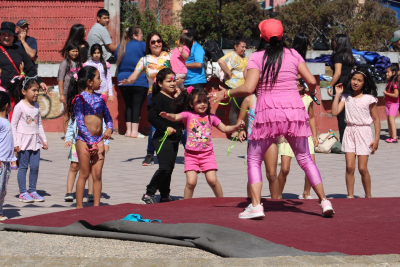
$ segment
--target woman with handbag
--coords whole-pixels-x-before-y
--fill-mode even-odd
[[[7,90],[11,97],[11,104],[13,108],[14,104],[14,98],[15,94],[13,86],[12,79],[16,76],[22,75],[30,77],[33,77],[37,75],[36,69],[32,61],[26,53],[24,49],[14,44],[18,41],[17,35],[15,32],[16,27],[14,23],[10,22],[2,22],[0,30],[0,69],[2,70],[1,75],[1,86]],[[45,83],[39,78],[40,87],[47,93],[47,87]],[[12,113],[11,111],[9,115],[9,119],[11,121]],[[21,74],[20,70],[20,66],[23,71]]]

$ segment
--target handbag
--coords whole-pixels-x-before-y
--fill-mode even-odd
[[[330,153],[332,147],[338,140],[338,139],[335,133],[331,130],[330,129],[327,133],[321,134],[319,135],[318,139],[319,143],[318,147],[315,147],[315,152],[320,153]]]

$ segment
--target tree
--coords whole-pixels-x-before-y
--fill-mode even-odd
[[[392,37],[394,31],[398,29],[398,21],[394,11],[377,1],[368,0],[363,4],[359,4],[357,0],[298,0],[290,4],[277,8],[278,16],[276,18],[282,21],[284,28],[286,37],[290,40],[299,32],[303,32],[309,34],[312,39],[323,36],[328,39],[333,39],[336,34],[341,33],[347,34],[350,38],[353,47],[358,50],[381,51],[385,51],[389,50],[389,41]]]
[[[142,13],[136,4],[130,1],[122,2],[121,23],[122,25],[121,29],[123,32],[127,28],[134,25],[139,25],[143,33],[145,41],[147,35],[152,32],[155,31],[159,32],[165,42],[171,46],[174,46],[179,37],[180,33],[179,29],[172,25],[168,25],[158,24],[156,16],[153,10],[147,7]]]
[[[259,22],[264,19],[264,13],[257,1],[253,0],[223,0],[222,17],[222,25],[221,29],[222,37],[226,37],[234,39],[239,35],[243,38],[259,38],[259,33],[257,27]],[[181,14],[181,22],[184,27],[191,27],[195,28],[198,36],[197,39],[201,41],[206,40],[217,40],[218,26],[218,22],[219,0],[198,0],[198,1],[188,3],[184,5]]]

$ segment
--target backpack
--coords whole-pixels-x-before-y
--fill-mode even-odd
[[[207,59],[207,61],[213,62],[217,62],[220,58],[224,56],[224,54],[222,50],[219,46],[215,41],[212,40],[210,41],[205,42],[203,47],[205,51],[205,56]]]

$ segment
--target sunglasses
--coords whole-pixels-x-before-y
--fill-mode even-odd
[[[163,42],[162,41],[161,39],[157,39],[159,40],[154,40],[150,41],[150,44],[153,45],[157,43],[159,44]]]

